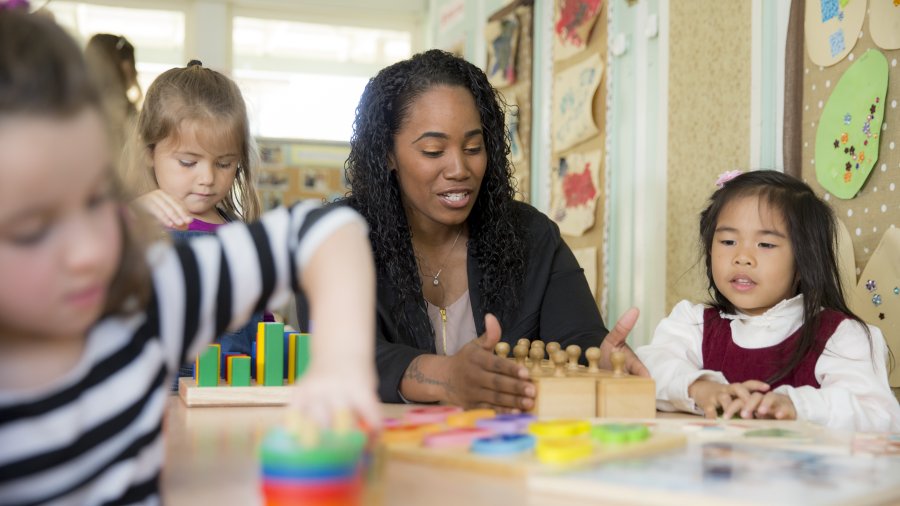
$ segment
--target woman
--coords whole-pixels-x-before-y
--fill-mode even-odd
[[[367,84],[358,108],[346,171],[351,191],[343,202],[360,212],[368,222],[378,275],[377,331],[377,361],[382,401],[443,402],[467,407],[484,406],[508,410],[532,409],[535,389],[525,368],[491,354],[498,339],[512,343],[522,337],[558,342],[562,345],[600,346],[607,332],[581,269],[553,222],[529,205],[515,201],[502,101],[481,69],[444,51],[432,50],[385,68]],[[623,320],[612,337],[602,343],[607,367],[610,350],[623,343],[636,317],[636,311]],[[626,345],[630,372],[646,375],[646,370]],[[301,303],[300,322],[306,321]]]

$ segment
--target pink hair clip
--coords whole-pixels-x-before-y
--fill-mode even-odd
[[[740,175],[743,172],[740,170],[732,170],[723,173],[719,175],[715,183],[718,188],[722,188],[728,182]]]

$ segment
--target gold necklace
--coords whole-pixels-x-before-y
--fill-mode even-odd
[[[423,270],[422,273],[432,278],[432,284],[436,287],[440,285],[439,277],[442,272],[449,257],[455,247],[460,236],[462,229],[461,225],[457,234],[450,248],[445,256],[443,261],[440,265],[439,270],[434,275],[426,274]]]

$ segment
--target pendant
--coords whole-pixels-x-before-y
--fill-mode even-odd
[[[439,281],[437,276],[436,275],[433,279],[433,286],[437,286],[439,285]]]

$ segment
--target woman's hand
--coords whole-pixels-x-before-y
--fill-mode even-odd
[[[626,343],[627,336],[633,328],[639,315],[639,310],[636,308],[630,308],[619,318],[614,327],[603,340],[600,347],[601,353],[600,367],[606,369],[612,369],[611,356],[612,352],[617,351],[623,351],[625,354],[625,371],[630,374],[645,377],[650,377],[650,373],[634,352]]]
[[[723,411],[723,417],[729,419],[743,406],[756,396],[762,396],[762,392],[767,392],[770,388],[768,384],[757,380],[751,380],[740,383],[724,384],[708,380],[698,379],[688,387],[688,394],[703,411],[706,418],[716,418],[720,407]]]
[[[467,408],[478,407],[487,407],[506,412],[528,411],[534,407],[535,386],[529,379],[529,374],[526,368],[508,359],[497,356],[493,351],[495,345],[500,341],[501,333],[500,324],[492,314],[486,314],[485,319],[486,332],[465,346],[449,359],[447,378],[447,402]]]
[[[181,230],[185,230],[193,219],[190,215],[181,201],[164,192],[163,190],[157,189],[141,196],[134,200],[133,203],[152,215],[159,223],[168,228]]]
[[[511,360],[496,356],[493,352],[494,345],[499,342],[501,331],[499,323],[493,315],[488,314],[485,318],[486,332],[464,346],[453,356],[420,355],[409,364],[401,383],[401,393],[405,399],[416,402],[430,402],[437,401],[469,408],[484,407],[495,409],[502,412],[515,412],[533,409],[536,386],[530,381],[527,369]]]

